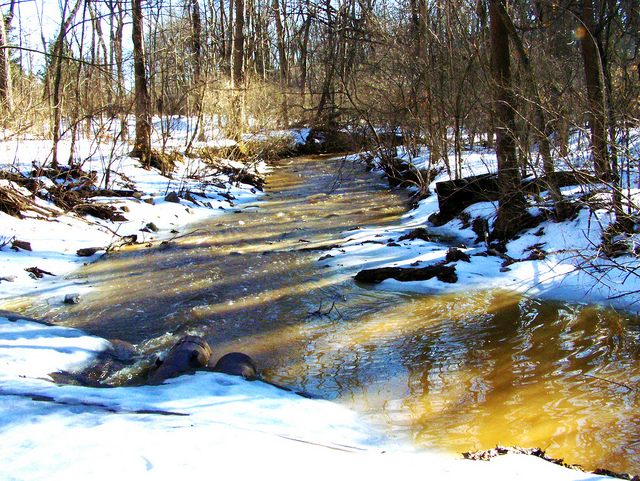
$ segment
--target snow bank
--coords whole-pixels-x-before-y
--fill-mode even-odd
[[[3,480],[48,480],[89,478],[97,480],[206,476],[245,479],[260,477],[319,479],[386,479],[427,476],[431,479],[448,480],[488,479],[493,480],[533,479],[566,480],[594,480],[603,478],[563,468],[530,456],[509,455],[486,462],[455,459],[391,444],[349,410],[325,401],[307,399],[263,383],[216,373],[202,372],[170,380],[165,385],[121,388],[93,388],[55,385],[47,379],[47,373],[57,370],[82,368],[99,352],[108,347],[108,342],[73,329],[46,325],[0,313],[0,434],[0,462]]]
[[[143,194],[139,197],[99,197],[92,199],[100,205],[112,206],[127,220],[114,222],[89,216],[81,217],[64,213],[51,202],[37,200],[38,205],[55,213],[47,219],[39,213],[27,211],[22,220],[0,211],[0,299],[13,298],[29,293],[40,292],[49,296],[65,297],[60,293],[72,289],[74,293],[82,293],[82,286],[74,286],[63,278],[84,263],[96,260],[113,244],[123,237],[135,235],[138,243],[157,243],[179,234],[189,224],[207,217],[218,215],[241,204],[255,200],[262,194],[251,186],[231,183],[227,175],[211,172],[202,160],[185,158],[184,162],[178,162],[170,178],[164,176],[156,169],[143,169],[138,160],[128,157],[129,145],[118,144],[112,149],[103,144],[80,142],[77,148],[84,158],[83,167],[84,172],[96,172],[99,185],[104,187],[107,170],[110,174],[109,189],[135,190]],[[51,142],[31,140],[0,143],[3,155],[0,159],[0,167],[25,174],[49,161]],[[182,198],[177,203],[164,200],[170,192],[190,192],[193,201]],[[96,253],[88,258],[76,255],[78,249],[97,248]],[[61,159],[68,155],[69,142],[60,142]],[[13,239],[28,243],[31,250],[12,246]],[[24,270],[34,267],[46,272],[40,278]],[[263,163],[255,166],[261,173],[267,170]],[[45,177],[39,177],[44,184],[53,182]],[[31,195],[25,188],[24,195]]]
[[[632,247],[631,252],[612,259],[601,254],[602,235],[613,220],[611,212],[603,209],[591,210],[585,207],[569,220],[559,223],[548,220],[506,244],[506,255],[518,261],[505,266],[504,258],[488,255],[484,242],[479,242],[469,223],[456,219],[436,228],[428,219],[439,210],[434,183],[449,179],[444,173],[436,178],[428,188],[433,194],[420,202],[418,206],[403,217],[401,225],[384,228],[368,228],[346,233],[344,245],[327,253],[333,256],[323,261],[328,266],[367,269],[386,266],[419,267],[443,261],[450,247],[455,246],[470,255],[470,262],[459,261],[455,264],[458,281],[454,284],[444,283],[434,278],[426,281],[400,282],[390,279],[379,284],[380,289],[429,293],[442,293],[501,288],[554,300],[605,305],[640,313],[640,261],[633,252],[633,247],[640,244],[640,235],[620,236],[617,240]],[[475,175],[495,171],[495,154],[488,152],[467,152],[463,159],[462,175]],[[483,202],[469,207],[464,211],[470,219],[482,217],[492,224],[497,214],[497,203]],[[419,239],[399,241],[399,238],[415,229],[426,227],[434,242]],[[579,187],[562,189],[569,198],[583,193]],[[414,158],[412,162],[419,167],[427,166],[428,156]],[[640,201],[640,191],[631,189],[630,194]],[[533,251],[544,252],[537,259],[531,256]],[[534,207],[531,214],[538,213]]]

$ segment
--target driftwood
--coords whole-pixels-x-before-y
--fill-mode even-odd
[[[428,280],[434,277],[443,282],[452,283],[457,282],[457,276],[455,270],[455,266],[449,266],[441,264],[437,264],[419,268],[385,267],[373,269],[366,269],[359,272],[354,279],[358,282],[376,284],[390,278],[403,282]]]
[[[15,190],[5,187],[0,187],[0,210],[15,217],[23,218],[22,211],[30,210],[36,213],[47,217],[52,216],[57,216],[61,214],[61,212],[44,206],[39,205],[32,199],[15,191]]]

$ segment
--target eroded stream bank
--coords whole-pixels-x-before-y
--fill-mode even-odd
[[[411,438],[417,444],[454,453],[492,447],[496,444],[540,446],[553,456],[591,468],[602,467],[621,472],[640,472],[639,414],[635,387],[639,374],[640,326],[636,319],[600,309],[537,301],[495,291],[443,296],[418,296],[362,289],[353,283],[351,271],[323,268],[318,247],[340,243],[352,228],[398,222],[406,199],[402,192],[389,190],[386,183],[360,165],[330,161],[325,158],[289,159],[268,178],[264,200],[194,226],[190,233],[160,247],[120,253],[84,269],[76,278],[94,287],[80,305],[69,307],[34,301],[27,313],[106,337],[162,347],[186,331],[206,337],[216,358],[229,351],[242,350],[256,359],[265,378],[347,404],[382,424],[394,435]]]

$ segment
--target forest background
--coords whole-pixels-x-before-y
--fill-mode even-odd
[[[585,182],[596,180],[604,186],[616,218],[616,230],[633,230],[637,209],[630,198],[629,172],[638,168],[638,160],[625,149],[640,119],[640,6],[633,0],[577,0],[545,1],[469,0],[439,1],[417,0],[130,0],[71,0],[41,4],[35,17],[21,14],[34,4],[12,0],[3,6],[0,34],[0,120],[5,138],[51,138],[50,166],[82,164],[74,155],[73,142],[81,136],[99,141],[131,141],[133,155],[148,167],[153,161],[151,146],[152,117],[185,116],[196,124],[183,149],[188,154],[194,142],[221,135],[241,142],[242,134],[308,126],[335,143],[328,148],[343,150],[374,148],[391,171],[399,137],[411,153],[426,145],[433,165],[442,163],[452,178],[460,176],[462,151],[481,144],[497,149],[500,194],[499,211],[491,234],[496,238],[509,238],[528,221],[520,180],[530,172],[541,172],[553,200],[553,213],[558,221],[570,216],[573,209],[563,199],[556,170],[560,158],[573,170],[586,168]],[[576,135],[590,143],[590,159],[570,159],[569,140]],[[58,159],[57,144],[64,137],[72,142],[70,159]],[[171,122],[160,122],[164,150],[171,135]],[[429,168],[413,180],[424,190],[431,180]],[[128,138],[128,123],[135,122],[135,139]],[[45,20],[60,9],[53,27]]]

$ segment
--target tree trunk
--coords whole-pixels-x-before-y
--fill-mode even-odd
[[[490,0],[490,15],[491,59],[492,73],[495,86],[494,101],[494,114],[496,130],[496,152],[498,164],[498,179],[500,195],[498,211],[492,234],[494,239],[510,239],[521,229],[526,216],[526,204],[524,195],[521,189],[521,182],[516,150],[515,111],[513,106],[514,102],[511,86],[510,54],[508,30],[499,11],[505,8],[505,0]]]
[[[11,73],[11,69],[9,59],[9,45],[6,31],[8,26],[9,18],[6,18],[0,14],[0,108],[4,111],[10,113],[13,109],[13,94]]]
[[[199,130],[198,137],[199,142],[205,141],[203,114],[203,108],[204,86],[201,81],[202,69],[202,24],[198,0],[190,0],[192,31],[191,42],[191,46],[193,62],[193,78],[195,97],[195,105],[198,122],[195,129]],[[188,143],[190,148],[191,142]]]
[[[129,156],[139,158],[143,166],[149,168],[151,161],[151,113],[152,105],[150,96],[148,90],[144,54],[143,23],[141,0],[132,0],[132,36],[134,60],[134,78],[135,116],[136,120],[134,148]]]
[[[277,39],[280,73],[283,89],[283,97],[282,110],[283,122],[286,129],[289,123],[288,114],[287,88],[289,83],[289,72],[288,61],[286,53],[283,23],[282,22],[280,5],[279,0],[273,0],[273,12],[275,20]]]
[[[234,0],[235,12],[235,22],[233,48],[232,85],[231,104],[231,121],[228,130],[231,138],[237,141],[241,139],[243,127],[243,120],[244,102],[242,85],[244,81],[244,43],[245,37],[244,33],[245,13],[245,4],[244,0]]]
[[[129,108],[125,108],[125,83],[123,63],[123,36],[124,20],[123,7],[121,2],[115,1],[113,7],[117,6],[117,24],[112,34],[112,37],[116,68],[117,84],[117,102],[116,106],[120,120],[120,138],[123,142],[128,140],[128,120],[127,120]]]
[[[53,90],[53,118],[52,135],[53,141],[51,167],[55,169],[58,169],[58,145],[61,135],[60,131],[61,117],[61,96],[62,60],[64,41],[68,27],[80,8],[83,0],[78,0],[76,4],[67,17],[62,23],[53,50],[53,69],[54,73]]]
[[[308,49],[312,18],[312,12],[309,0],[306,0],[306,8],[307,16],[304,23],[303,30],[302,40],[300,48],[300,82],[299,86],[302,99],[301,100],[303,108],[306,106],[306,88],[308,72]]]
[[[604,99],[604,87],[601,58],[594,27],[594,13],[592,0],[581,0],[580,18],[582,25],[578,30],[580,35],[582,47],[582,56],[584,67],[590,120],[591,142],[591,149],[596,175],[604,182],[611,182],[612,174],[608,152],[606,130],[606,111]]]
[[[245,38],[244,33],[245,11],[245,4],[244,0],[234,0],[235,4],[235,12],[236,20],[234,32],[233,57],[233,65],[232,76],[234,85],[232,86],[237,89],[242,84],[244,77],[244,42]]]
[[[534,112],[534,135],[538,143],[539,151],[543,161],[543,167],[548,186],[549,192],[553,201],[557,220],[562,221],[567,217],[568,211],[560,190],[555,179],[555,166],[551,155],[549,123],[546,118],[543,108],[542,100],[539,94],[537,82],[534,75],[527,52],[506,9],[504,9],[504,5],[499,5],[501,18],[509,33],[509,36],[514,44],[516,52],[525,71],[525,76],[533,94],[532,105]]]

